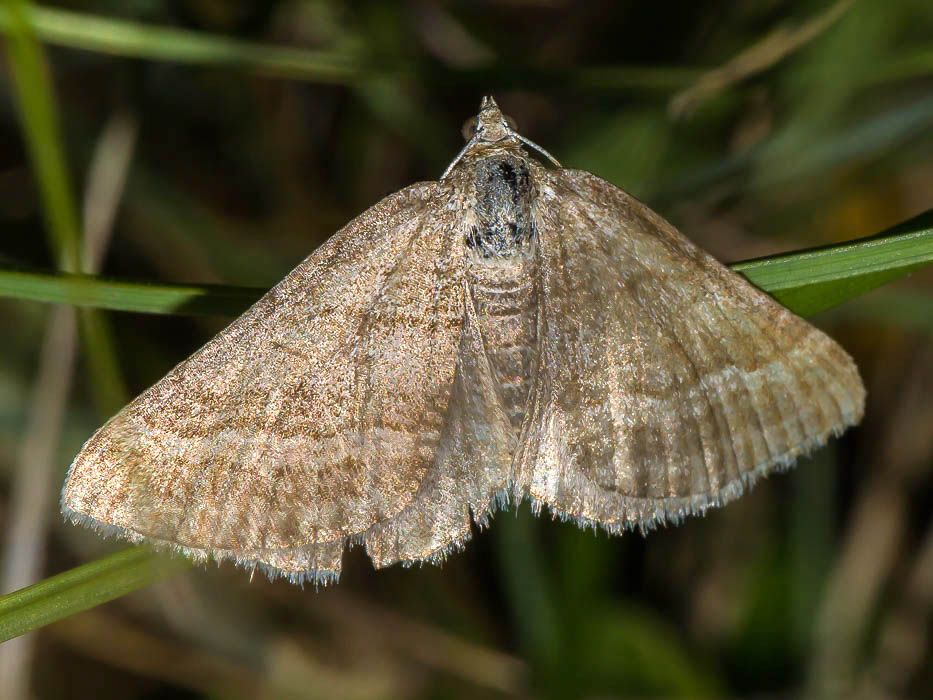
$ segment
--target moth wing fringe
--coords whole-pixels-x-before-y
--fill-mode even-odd
[[[837,425],[819,435],[811,436],[785,453],[770,458],[731,481],[714,493],[697,494],[689,496],[669,498],[661,500],[653,517],[637,520],[621,518],[616,521],[608,522],[562,511],[543,500],[530,496],[532,512],[538,515],[545,507],[554,519],[574,523],[582,529],[602,529],[614,536],[637,530],[644,536],[662,526],[678,525],[688,516],[703,516],[710,508],[720,508],[737,499],[752,488],[760,480],[772,474],[788,471],[800,457],[805,457],[824,445],[830,437],[837,437],[845,431],[846,425]],[[659,499],[624,497],[623,512],[639,511],[639,507],[646,499],[653,502]]]

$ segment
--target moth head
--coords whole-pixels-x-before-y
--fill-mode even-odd
[[[492,96],[485,96],[482,100],[479,114],[469,119],[463,126],[462,133],[464,140],[468,142],[475,139],[486,142],[496,142],[510,137],[517,138],[517,124],[514,119],[502,113]]]
[[[561,167],[559,162],[544,149],[519,134],[514,120],[503,114],[492,96],[485,96],[482,101],[479,114],[465,123],[462,132],[467,143],[441,176],[442,180],[446,178],[466,154],[478,148],[485,149],[487,144],[492,144],[508,141],[524,144],[536,150],[557,166]]]

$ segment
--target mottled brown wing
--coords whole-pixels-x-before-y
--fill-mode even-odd
[[[399,561],[441,561],[451,552],[461,548],[471,535],[471,523],[474,519],[484,526],[492,512],[508,498],[510,468],[515,439],[507,416],[499,400],[492,371],[471,295],[467,294],[457,367],[449,404],[433,465],[410,503],[395,516],[371,528],[364,537],[367,550],[377,568]]]
[[[830,338],[718,263],[644,205],[602,179],[582,171],[564,170],[543,173],[537,211],[541,297],[539,365],[514,469],[517,488],[527,491],[537,506],[545,504],[561,516],[614,531],[679,519],[735,498],[758,477],[786,466],[862,418],[865,390],[851,358]]]
[[[330,239],[234,323],[113,418],[88,441],[72,465],[62,495],[63,511],[71,518],[127,538],[171,546],[197,558],[228,558],[297,580],[325,581],[340,569],[340,556],[349,537],[360,542],[372,526],[389,522],[412,502],[433,466],[453,388],[464,316],[464,288],[456,203],[438,182],[410,186],[372,207]]]

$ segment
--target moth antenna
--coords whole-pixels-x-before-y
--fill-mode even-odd
[[[529,139],[523,136],[513,129],[508,129],[508,135],[515,138],[524,144],[537,151],[553,163],[557,167],[563,167],[557,159],[545,149]],[[448,166],[440,178],[442,180],[446,178],[457,164],[463,157],[474,145],[477,141],[481,140],[479,134],[475,134],[467,143]]]
[[[442,180],[446,179],[452,170],[478,139],[478,134],[475,134],[466,144],[448,166],[440,178]]]
[[[555,166],[559,168],[563,167],[555,157],[542,147],[513,130],[510,130],[510,133],[524,144],[536,150],[552,162]]]

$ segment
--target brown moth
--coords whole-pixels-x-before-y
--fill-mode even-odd
[[[439,181],[415,184],[382,200],[339,231],[231,325],[115,416],[90,438],[72,464],[61,497],[65,517],[108,534],[176,550],[200,562],[210,557],[299,582],[336,581],[347,544],[363,545],[377,568],[400,562],[439,562],[470,539],[472,521],[485,526],[496,508],[530,499],[535,510],[614,533],[674,521],[733,500],[760,477],[784,468],[862,418],[865,390],[853,361],[838,344],[699,249],[653,211],[615,186],[587,172],[560,167],[547,152],[519,135],[488,96],[468,133],[469,141]],[[551,159],[557,167],[546,168],[527,156],[525,144]]]

